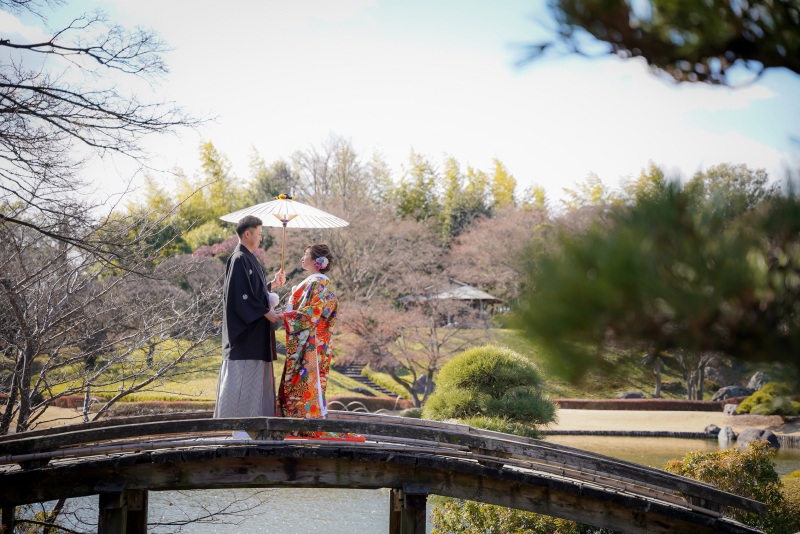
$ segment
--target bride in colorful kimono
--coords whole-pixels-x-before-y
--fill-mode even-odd
[[[326,244],[316,244],[306,248],[301,260],[301,266],[310,275],[302,282],[293,288],[283,315],[286,337],[286,359],[278,391],[276,415],[280,417],[309,418],[327,418],[327,413],[325,394],[329,370],[332,358],[331,336],[338,312],[338,300],[333,291],[330,279],[326,275],[334,265],[334,257]],[[319,432],[296,432],[297,437],[321,439],[341,439],[363,441],[363,436],[341,433]]]

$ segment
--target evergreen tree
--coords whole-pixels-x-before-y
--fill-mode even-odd
[[[183,237],[193,251],[201,246],[221,242],[235,231],[228,225],[219,220],[220,216],[244,207],[246,197],[236,178],[231,173],[230,164],[225,156],[218,152],[210,141],[200,145],[200,159],[202,174],[193,180],[180,173],[178,177],[178,197],[187,199],[178,206],[178,219],[180,227],[185,233]]]
[[[295,191],[299,178],[287,161],[280,159],[273,162],[268,166],[264,159],[253,149],[250,160],[250,171],[252,184],[249,189],[250,204],[258,204],[271,201],[281,194],[291,194]]]
[[[493,160],[495,167],[491,185],[491,192],[493,200],[493,207],[495,210],[515,206],[516,179],[508,171],[508,170],[499,159],[495,158]]]
[[[412,150],[409,157],[409,166],[404,175],[397,192],[397,207],[398,215],[403,218],[412,218],[418,221],[423,221],[438,216],[441,208],[437,193],[438,174],[434,165],[424,156]]]
[[[733,66],[744,66],[758,76],[770,68],[786,68],[795,73],[800,73],[800,4],[795,0],[750,0],[744,3],[727,0],[686,1],[664,0],[551,0],[550,8],[558,25],[558,40],[540,43],[530,47],[530,57],[535,58],[547,50],[560,48],[568,53],[585,53],[587,46],[586,33],[605,44],[606,52],[622,58],[644,58],[655,72],[664,72],[678,82],[702,82],[716,84],[730,84],[729,71]]]
[[[577,378],[590,368],[602,366],[601,350],[607,343],[638,348],[654,353],[685,354],[687,372],[700,367],[705,354],[722,353],[744,360],[796,362],[794,355],[800,348],[800,229],[800,200],[793,194],[772,196],[758,186],[760,173],[753,173],[751,181],[731,181],[738,189],[724,188],[722,198],[764,198],[745,212],[714,208],[720,204],[719,193],[705,198],[693,187],[671,183],[662,193],[642,199],[629,208],[618,207],[611,211],[607,225],[596,224],[582,235],[562,234],[557,248],[536,259],[517,319],[535,341],[545,348],[554,369],[566,377]]]

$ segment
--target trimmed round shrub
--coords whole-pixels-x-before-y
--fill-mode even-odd
[[[540,396],[534,388],[525,388],[519,387],[511,390],[498,399],[490,399],[487,404],[487,412],[501,414],[513,419],[538,424],[545,424],[555,420],[557,405],[547,398]]]
[[[423,417],[436,420],[458,420],[472,426],[533,437],[538,435],[533,425],[551,423],[555,418],[557,406],[541,393],[542,380],[534,365],[527,359],[507,348],[492,346],[483,346],[468,350],[454,357],[443,366],[437,377],[436,390],[427,400],[423,409]]]
[[[519,386],[540,388],[542,384],[542,379],[535,367],[530,361],[508,348],[488,345],[470,349],[454,357],[443,366],[437,377],[437,386],[440,391],[446,389],[455,388],[479,391],[486,393],[496,398],[502,396],[508,390]]]
[[[472,415],[486,413],[491,397],[487,394],[477,391],[458,388],[443,390],[439,384],[436,389],[446,393],[440,394],[433,393],[427,400],[423,409],[423,414],[425,418],[437,420],[458,419],[468,417]]]

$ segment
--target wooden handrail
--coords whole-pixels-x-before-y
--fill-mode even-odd
[[[0,443],[0,463],[13,462],[14,457],[115,440],[141,439],[146,436],[205,433],[235,430],[262,432],[266,436],[281,438],[288,433],[303,430],[314,430],[368,434],[374,439],[417,439],[425,442],[465,447],[474,452],[499,459],[507,458],[552,466],[558,465],[589,474],[636,484],[649,489],[657,489],[663,492],[678,491],[688,496],[757,513],[764,513],[767,508],[765,504],[721,491],[710,485],[663,471],[544,441],[477,429],[463,425],[393,416],[344,412],[335,412],[326,420],[312,420],[277,418],[209,419],[193,417],[196,414],[184,414],[180,417],[158,416],[143,416],[66,426],[60,432],[40,431],[6,436]],[[347,448],[359,445],[347,443]]]

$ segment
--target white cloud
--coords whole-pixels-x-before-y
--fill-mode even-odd
[[[16,36],[20,36],[24,38],[26,42],[40,42],[50,37],[45,35],[39,27],[27,25],[14,15],[4,10],[0,10],[0,27],[3,28],[4,39],[12,38]]]

